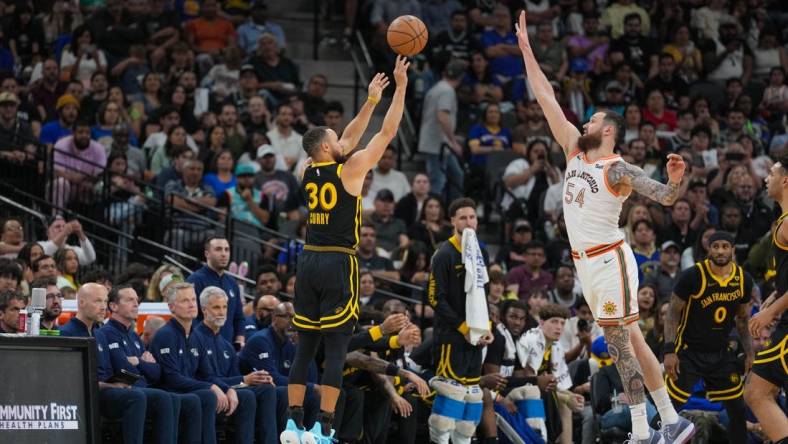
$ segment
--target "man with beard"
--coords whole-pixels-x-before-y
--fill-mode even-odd
[[[35,105],[38,112],[38,116],[42,122],[48,122],[56,117],[56,104],[61,96],[66,91],[67,83],[59,81],[60,71],[58,63],[53,59],[47,59],[43,62],[42,69],[42,77],[37,85],[30,90],[30,95],[32,99],[32,104]]]
[[[366,148],[357,152],[346,160],[347,147],[342,145],[336,133],[325,127],[312,128],[303,137],[303,148],[312,161],[303,173],[302,188],[308,209],[306,243],[300,256],[297,271],[294,326],[299,330],[299,341],[288,384],[289,420],[281,437],[282,443],[298,443],[302,437],[316,440],[320,444],[330,442],[334,434],[332,423],[342,381],[342,374],[349,342],[358,317],[358,261],[356,256],[361,220],[361,191],[366,173],[378,163],[385,149],[395,136],[403,113],[409,62],[403,57],[398,57],[393,74],[396,86],[391,105],[386,115],[381,129],[370,141]],[[321,404],[319,420],[310,432],[305,431],[303,423],[303,405],[308,367],[313,360],[322,341],[325,346],[324,372],[321,384]],[[376,103],[389,80],[379,73],[373,80],[376,96],[369,95],[368,102]],[[329,282],[325,276],[334,276]]]
[[[664,205],[672,205],[680,195],[680,184],[685,168],[681,155],[669,154],[666,168],[669,181],[667,185],[648,178],[642,169],[626,163],[613,153],[617,144],[622,142],[625,134],[623,117],[610,111],[598,111],[585,126],[583,136],[566,118],[554,96],[553,89],[536,60],[526,32],[526,16],[522,11],[517,28],[518,43],[523,55],[528,79],[556,140],[563,149],[567,162],[564,186],[564,212],[573,257],[585,295],[599,325],[603,327],[607,344],[626,388],[632,421],[631,443],[635,444],[686,443],[694,434],[694,425],[677,415],[663,382],[659,363],[645,341],[636,321],[639,317],[636,291],[638,287],[637,266],[632,250],[624,241],[624,234],[617,228],[623,202],[633,190]],[[646,387],[652,396],[662,419],[662,431],[650,430],[646,413]]]
[[[784,223],[788,216],[788,156],[784,155],[772,167],[766,181],[768,196],[776,201],[783,212],[773,226],[772,236],[775,276],[775,290],[762,304],[758,313],[751,318],[748,329],[752,335],[758,337],[762,329],[769,326],[774,320],[779,319],[768,347],[757,354],[753,367],[745,388],[745,399],[760,423],[767,438],[776,443],[788,443],[788,420],[774,399],[780,390],[785,388],[788,378],[786,370],[786,333],[788,329],[788,315],[785,310],[788,305],[788,223]]]
[[[252,226],[261,228],[267,225],[273,213],[270,209],[270,204],[267,203],[267,196],[262,195],[261,191],[254,187],[255,179],[255,174],[253,166],[245,163],[241,163],[236,166],[235,170],[236,182],[236,186],[225,191],[217,200],[216,206],[220,208],[226,208],[230,217],[243,222]],[[242,229],[242,225],[237,228]]]
[[[743,398],[743,374],[748,372],[753,363],[752,339],[748,327],[751,300],[758,300],[758,291],[751,276],[733,261],[734,253],[734,237],[729,233],[717,230],[709,239],[709,257],[681,274],[670,298],[670,304],[665,324],[664,365],[668,392],[675,406],[679,408],[688,401],[689,396],[700,377],[704,380],[707,399],[713,402],[722,401],[730,418],[728,432],[730,444],[747,442],[746,416]],[[734,351],[729,347],[729,336],[735,323],[745,360],[743,373]]]
[[[278,215],[282,212],[286,212],[290,218],[300,217],[299,209],[301,204],[298,191],[298,182],[292,173],[277,168],[278,161],[275,149],[271,145],[265,144],[257,149],[257,162],[261,166],[254,179],[254,185],[266,199],[268,205],[266,209],[274,215]],[[267,226],[272,229],[278,229],[278,217],[274,217],[269,220]]]
[[[58,98],[55,108],[57,115],[57,119],[44,124],[41,130],[39,137],[40,142],[49,146],[53,145],[62,138],[72,134],[73,126],[78,117],[80,109],[80,104],[77,98],[66,93]]]
[[[464,10],[456,10],[451,14],[450,23],[450,29],[439,34],[432,42],[433,47],[431,61],[436,66],[441,66],[449,60],[454,59],[470,64],[470,58],[471,50],[475,47],[476,43],[472,35],[468,31],[468,18]]]
[[[86,120],[79,120],[74,125],[74,134],[59,140],[54,146],[54,157],[55,180],[52,184],[52,200],[56,208],[63,209],[73,200],[89,200],[92,196],[96,182],[100,179],[106,165],[107,157],[105,148],[99,143],[91,139],[91,123]]]
[[[637,13],[630,13],[624,19],[624,34],[619,38],[612,41],[608,52],[623,55],[623,59],[619,56],[617,60],[611,56],[611,60],[616,64],[622,62],[629,64],[633,70],[642,80],[654,76],[658,71],[658,47],[655,41],[648,37],[643,36],[641,32],[642,17]]]
[[[227,311],[230,322],[225,323],[221,328],[221,334],[228,342],[237,344],[239,348],[245,343],[244,328],[244,323],[242,294],[235,279],[225,273],[230,261],[230,244],[226,238],[213,236],[207,239],[204,244],[204,250],[206,265],[191,274],[185,281],[194,285],[195,292],[202,292],[206,287],[213,286],[221,288],[228,297],[228,307]],[[197,318],[202,320],[202,313],[197,313]]]
[[[270,294],[258,294],[255,298],[253,304],[254,313],[245,319],[246,324],[245,327],[244,334],[248,343],[249,338],[255,333],[271,325],[272,317],[272,313],[274,309],[280,302],[278,298]]]
[[[57,320],[62,311],[62,306],[63,296],[56,284],[56,279],[51,277],[37,278],[30,284],[30,288],[44,288],[46,291],[46,305],[41,317],[41,329],[54,330],[58,329]]]
[[[240,372],[238,359],[232,344],[220,334],[220,329],[226,324],[228,309],[228,296],[221,288],[210,286],[204,289],[200,295],[200,304],[203,314],[203,321],[195,329],[200,354],[204,357],[207,365],[199,373],[199,378],[211,381],[230,396],[233,392],[238,400],[238,406],[231,419],[235,437],[234,442],[240,444],[256,442],[263,443],[275,442],[277,429],[276,392],[271,376],[266,371],[255,371],[242,376]],[[241,384],[246,384],[247,387],[237,388]]]

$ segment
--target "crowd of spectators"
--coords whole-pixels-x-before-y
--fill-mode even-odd
[[[424,161],[424,171],[398,171],[399,148],[390,146],[361,189],[364,214],[358,249],[363,324],[386,326],[366,348],[406,370],[429,373],[430,365],[409,357],[428,345],[433,311],[421,302],[434,251],[453,234],[445,209],[456,196],[476,197],[484,231],[496,226],[490,253],[488,297],[492,321],[514,336],[537,334],[544,314],[567,320],[554,340],[565,353],[561,373],[539,379],[540,390],[566,389],[585,399],[567,398],[577,418],[576,442],[592,442],[612,401],[594,405],[582,362],[608,363],[602,333],[585,304],[574,269],[562,211],[565,159],[529,89],[513,28],[513,16],[526,8],[533,49],[568,119],[579,126],[600,108],[611,108],[626,117],[626,140],[616,151],[661,181],[667,153],[679,153],[688,165],[680,199],[669,209],[635,194],[626,201],[619,223],[639,263],[641,328],[660,357],[664,312],[679,274],[708,255],[708,238],[718,229],[734,234],[736,262],[752,273],[762,296],[771,293],[770,227],[778,209],[765,195],[763,181],[774,161],[788,152],[787,18],[780,1],[486,0],[344,1],[349,23],[367,34],[376,62],[390,70],[392,54],[385,46],[385,28],[399,14],[421,16],[430,31],[430,43],[411,65],[409,108],[418,125],[417,159]],[[44,325],[56,329],[63,299],[80,298],[77,317],[88,331],[106,319],[126,335],[138,302],[169,302],[174,321],[148,317],[129,362],[161,367],[155,375],[144,369],[143,384],[215,400],[230,414],[242,400],[231,387],[243,381],[253,387],[276,384],[273,394],[259,388],[236,415],[238,436],[254,434],[265,443],[283,423],[281,404],[294,338],[290,325],[297,259],[306,227],[297,171],[306,161],[300,134],[321,124],[341,133],[348,118],[341,103],[331,99],[331,72],[302,79],[298,64],[288,55],[287,36],[264,2],[130,0],[56,1],[45,4],[24,1],[0,5],[0,162],[8,184],[25,184],[42,174],[38,160],[51,155],[55,173],[42,179],[41,195],[61,211],[99,202],[107,222],[133,239],[155,202],[168,201],[174,209],[162,242],[179,251],[193,251],[208,264],[191,275],[172,265],[134,263],[123,253],[133,247],[119,238],[120,261],[111,274],[79,221],[53,213],[44,234],[30,239],[32,221],[14,215],[3,219],[0,240],[0,332],[16,332],[18,314],[34,286],[48,289]],[[378,386],[390,401],[392,439],[413,443],[406,420],[429,410],[408,386],[408,374],[397,384],[377,371],[367,354],[354,355],[347,390],[355,394]],[[166,325],[173,342],[192,321],[205,340],[194,347],[233,355],[232,363],[171,363],[155,332]],[[232,218],[247,236],[270,238],[268,231],[285,233],[278,250],[252,243],[253,259],[236,259],[243,240],[222,241],[213,228]],[[381,417],[353,410],[350,402],[344,421],[337,420],[341,439],[354,443],[361,424],[379,431]],[[485,364],[484,388],[500,388],[500,339]],[[247,420],[255,415],[254,403],[272,403],[264,410],[277,413],[273,428],[250,431]],[[108,376],[118,369],[117,350],[108,345]],[[380,334],[399,334],[404,343],[378,344]],[[255,284],[240,287],[226,272],[249,277]],[[560,423],[544,428],[551,439],[561,434]],[[422,327],[419,339],[412,334],[406,317]],[[759,442],[757,423],[748,424],[753,442]],[[200,403],[180,412],[199,415]],[[320,396],[316,385],[306,409]],[[183,432],[212,435],[212,429]]]

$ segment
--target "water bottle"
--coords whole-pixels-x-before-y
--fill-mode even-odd
[[[612,411],[615,413],[621,413],[622,409],[622,407],[619,402],[618,398],[618,394],[616,390],[614,388],[613,394],[611,399],[612,405]]]
[[[28,313],[26,308],[22,308],[19,313],[18,324],[18,333],[22,333],[23,334],[27,332],[28,317]]]

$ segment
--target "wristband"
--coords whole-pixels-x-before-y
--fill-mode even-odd
[[[371,102],[373,105],[377,105],[379,103],[379,99],[376,99],[371,96],[368,96],[367,101]]]
[[[666,353],[675,353],[675,343],[673,342],[668,342],[663,345],[663,352]]]
[[[385,374],[388,376],[397,376],[399,372],[400,368],[395,364],[391,363],[386,367]]]

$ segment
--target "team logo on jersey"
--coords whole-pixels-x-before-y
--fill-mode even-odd
[[[617,307],[615,303],[611,301],[608,301],[603,304],[602,310],[604,314],[610,316],[614,315],[617,311]]]
[[[729,378],[731,383],[735,384],[739,384],[741,377],[740,375],[736,373],[732,373]]]

